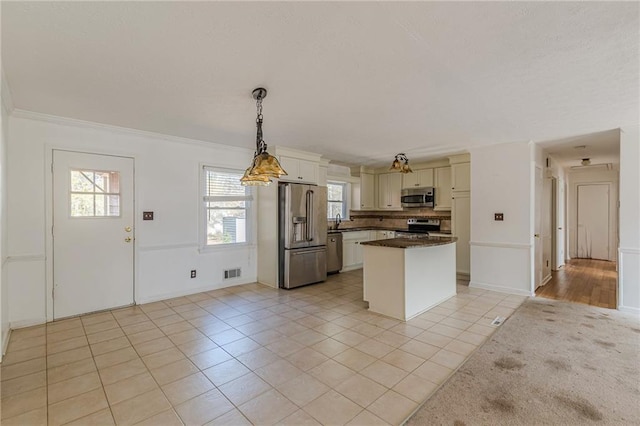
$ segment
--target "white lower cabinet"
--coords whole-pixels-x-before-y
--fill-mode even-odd
[[[347,271],[361,268],[363,263],[363,249],[360,244],[363,242],[369,241],[376,238],[376,231],[352,231],[350,232],[343,232],[343,266],[342,271]]]

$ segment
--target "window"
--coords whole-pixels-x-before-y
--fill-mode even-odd
[[[343,182],[327,182],[327,195],[328,219],[335,219],[337,214],[340,214],[341,218],[346,218],[347,200],[347,184]]]
[[[119,172],[113,171],[70,170],[70,217],[120,217],[120,201]]]
[[[204,193],[203,200],[206,224],[205,229],[206,235],[205,246],[214,246],[227,244],[244,243],[248,242],[248,221],[250,217],[249,211],[252,198],[251,188],[240,185],[240,179],[243,174],[242,172],[223,170],[204,167]]]

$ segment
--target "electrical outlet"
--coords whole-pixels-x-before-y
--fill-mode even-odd
[[[144,211],[143,214],[143,220],[154,220],[154,212],[152,211]]]
[[[196,278],[196,270],[191,270],[190,273],[190,278]]]
[[[504,221],[504,214],[502,213],[494,213],[494,220],[497,221]]]

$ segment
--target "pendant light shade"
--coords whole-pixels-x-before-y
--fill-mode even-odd
[[[278,178],[283,175],[288,175],[281,166],[277,158],[269,154],[266,151],[262,153],[255,156],[252,167],[249,173],[253,176],[265,175],[265,176]]]
[[[250,175],[251,167],[246,169],[246,170],[242,178],[240,179],[241,185],[246,186],[265,186],[269,185],[272,181],[268,176],[262,175]]]
[[[401,173],[411,173],[413,172],[409,164],[409,160],[404,153],[400,153],[395,156],[395,158],[389,170],[392,171],[397,171]]]
[[[271,177],[279,178],[283,175],[287,175],[287,173],[281,166],[277,158],[271,155],[267,151],[267,144],[263,141],[262,125],[263,121],[262,108],[262,100],[266,97],[267,93],[266,89],[262,88],[257,88],[251,94],[256,101],[257,109],[256,128],[257,126],[256,145],[256,150],[250,167],[246,169],[244,175],[240,180],[242,185],[248,186],[250,185],[267,186],[272,182]]]

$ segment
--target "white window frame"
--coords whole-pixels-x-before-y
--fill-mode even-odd
[[[327,180],[327,187],[332,184],[335,185],[339,185],[343,187],[342,196],[342,214],[341,212],[342,221],[348,219],[350,205],[349,204],[351,190],[349,182],[342,181],[336,180]],[[328,206],[330,201],[339,201],[337,200],[329,200],[327,197],[327,204]],[[335,220],[335,217],[327,217],[330,220]],[[327,211],[328,216],[329,215]]]
[[[255,189],[250,186],[245,186],[245,197],[233,196],[206,196],[207,183],[206,173],[209,171],[238,174],[238,179],[243,176],[244,170],[226,168],[201,164],[200,169],[200,187],[198,199],[200,218],[199,234],[200,236],[200,252],[216,251],[253,245],[255,240],[254,230],[256,219],[256,215],[254,203],[255,197]],[[240,199],[246,201],[245,218],[246,216],[245,226],[246,238],[246,242],[226,243],[209,245],[207,235],[207,208],[206,203],[210,201],[234,201]]]

